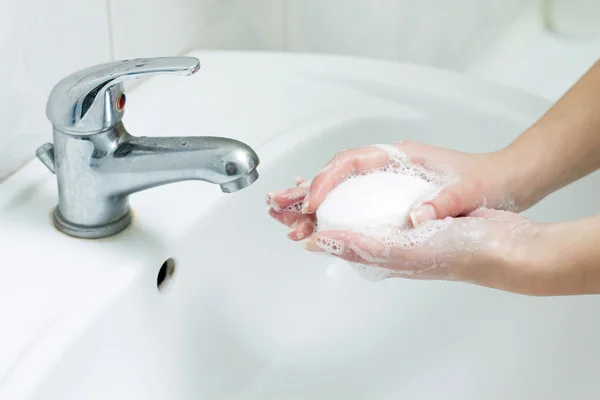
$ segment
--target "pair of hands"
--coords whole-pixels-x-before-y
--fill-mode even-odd
[[[356,232],[342,231],[316,231],[316,211],[329,192],[352,174],[384,167],[388,162],[388,154],[377,146],[356,148],[339,152],[312,181],[297,178],[295,187],[268,194],[267,202],[270,217],[289,227],[288,238],[298,241],[309,251],[324,252],[354,263],[387,269],[389,277],[400,276],[418,279],[458,280],[515,292],[526,293],[531,291],[531,283],[541,271],[522,262],[539,233],[538,225],[515,213],[530,206],[526,201],[527,196],[511,185],[512,180],[505,172],[508,159],[502,152],[486,154],[469,154],[412,142],[404,142],[393,145],[409,159],[410,163],[423,166],[441,166],[450,170],[454,177],[452,182],[442,187],[435,198],[416,204],[410,214],[413,227],[400,232],[392,244]]]

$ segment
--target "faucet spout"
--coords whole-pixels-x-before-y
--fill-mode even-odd
[[[220,185],[222,192],[231,193],[242,189],[257,181],[259,158],[252,148],[243,142],[222,137],[137,137],[129,134],[120,121],[114,128],[94,135],[76,137],[54,129],[54,152],[59,190],[59,203],[54,215],[55,225],[62,231],[73,236],[87,238],[96,238],[114,235],[127,227],[132,220],[129,205],[129,195],[158,186],[188,180],[198,180]]]
[[[256,169],[259,164],[259,158],[252,148],[244,143],[233,139],[221,137],[137,137],[129,135],[121,124],[115,129],[116,145],[111,140],[101,136],[93,139],[96,149],[107,148],[102,153],[107,154],[108,158],[98,159],[95,167],[99,175],[106,177],[105,187],[111,195],[128,195],[143,190],[162,185],[187,180],[198,180],[220,185],[223,192],[230,193],[248,186],[259,178]],[[108,156],[113,146],[112,156]]]
[[[53,142],[42,145],[35,154],[57,178],[59,201],[54,213],[54,224],[62,232],[78,238],[101,238],[119,233],[132,223],[128,195],[153,187],[188,180],[198,180],[218,184],[223,192],[231,193],[242,189],[257,181],[259,158],[253,149],[246,144],[236,140],[222,137],[137,137],[129,134],[122,123],[126,101],[123,82],[145,76],[164,74],[191,75],[200,69],[199,60],[193,57],[160,57],[116,61],[87,68],[69,75],[55,85],[48,100],[46,114],[53,127]]]

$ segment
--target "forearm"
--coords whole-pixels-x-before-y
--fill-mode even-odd
[[[516,166],[511,178],[518,187],[517,194],[520,198],[516,199],[525,209],[552,192],[600,168],[600,61],[598,61],[545,115],[525,132],[505,150],[509,163]]]
[[[531,272],[530,279],[531,293],[537,295],[561,295],[600,294],[600,215],[584,219],[555,224],[549,224],[541,227],[524,252],[520,267]]]

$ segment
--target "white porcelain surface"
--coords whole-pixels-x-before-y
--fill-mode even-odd
[[[46,96],[52,86],[66,74],[88,65],[110,60],[106,3],[100,1],[58,0],[54,1],[36,0],[0,0],[0,89],[0,176],[0,180],[32,157],[37,147],[51,137],[51,129],[45,117]]]
[[[505,145],[547,109],[548,102],[495,85],[429,69],[346,58],[199,52],[203,67],[194,77],[154,78],[130,92],[125,122],[134,135],[185,134],[226,135],[251,143],[261,156],[261,177],[253,186],[232,195],[223,195],[216,186],[194,182],[160,187],[131,197],[136,223],[118,237],[95,241],[72,239],[53,230],[49,214],[56,201],[54,178],[36,161],[0,185],[0,242],[12,244],[2,251],[4,266],[0,304],[3,325],[0,338],[0,399],[81,399],[318,398],[371,399],[424,398],[546,399],[591,398],[600,391],[595,371],[600,367],[599,324],[593,317],[600,303],[598,297],[530,298],[458,283],[391,280],[376,284],[362,279],[342,262],[305,252],[285,238],[285,228],[266,217],[264,192],[290,185],[293,176],[313,176],[339,148],[408,139],[470,151],[487,151]],[[574,218],[598,212],[597,189],[600,179],[596,173],[547,199],[527,215],[546,221]],[[167,294],[156,290],[157,270],[167,257],[174,257],[178,265]]]

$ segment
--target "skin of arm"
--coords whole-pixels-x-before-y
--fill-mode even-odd
[[[538,226],[535,233],[531,233],[528,241],[523,243],[523,247],[519,257],[511,261],[513,269],[524,270],[535,270],[544,272],[524,283],[528,287],[527,294],[541,296],[584,295],[589,294],[600,294],[600,214],[587,218],[565,222]]]
[[[598,61],[578,80],[562,98],[558,101],[534,124],[505,149],[499,152],[502,156],[499,161],[504,162],[508,165],[519,165],[508,179],[514,183],[514,192],[518,194],[517,202],[529,206],[533,205],[549,194],[581,178],[600,168],[600,61]]]

